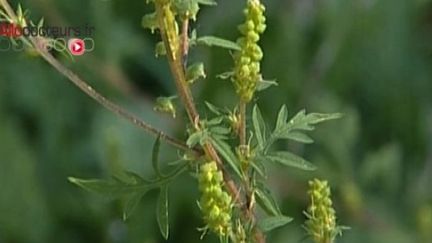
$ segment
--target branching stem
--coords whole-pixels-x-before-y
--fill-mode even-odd
[[[183,63],[183,56],[189,47],[186,41],[181,41],[178,43],[171,43],[168,37],[166,22],[167,19],[163,8],[166,7],[161,3],[155,0],[156,12],[159,25],[160,34],[167,52],[167,57],[172,74],[181,100],[184,105],[190,121],[198,131],[200,128],[200,118],[196,108],[190,88],[185,77],[185,71]],[[223,165],[223,163],[216,150],[211,142],[207,142],[203,145],[203,149],[208,157],[216,162],[223,172],[225,184],[232,197],[241,208],[244,204],[240,196],[240,191]],[[262,232],[258,228],[255,231],[255,241],[258,243],[265,243],[265,238]],[[188,36],[188,23],[183,23],[181,36],[184,38]],[[243,212],[245,217],[249,217],[250,211],[245,206]],[[244,132],[244,144],[246,141],[246,125],[243,126]],[[179,47],[180,51],[172,48],[173,45]],[[245,111],[246,106],[244,106],[244,115],[245,118]]]

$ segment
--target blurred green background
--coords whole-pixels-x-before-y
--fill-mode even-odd
[[[260,93],[256,99],[269,123],[273,121],[280,106],[287,103],[291,115],[305,107],[308,111],[344,113],[344,118],[321,126],[312,134],[317,143],[306,147],[288,143],[279,145],[301,154],[319,166],[318,172],[309,173],[273,168],[269,181],[285,214],[294,217],[293,223],[270,234],[268,243],[307,242],[301,225],[304,220],[302,212],[307,206],[306,181],[314,177],[328,179],[332,185],[339,223],[352,227],[336,242],[407,243],[432,243],[432,0],[266,0],[269,27],[262,41],[264,52],[263,73],[267,79],[278,79],[279,86]],[[68,182],[66,177],[107,178],[118,170],[131,170],[147,177],[152,176],[150,157],[153,138],[102,108],[82,93],[42,60],[22,52],[0,52],[0,243],[45,243],[50,242],[73,243],[151,243],[162,242],[155,219],[156,192],[147,194],[132,217],[126,222],[121,221],[121,204],[84,191]],[[95,51],[78,58],[73,62],[63,59],[65,63],[96,87],[99,91],[168,133],[184,138],[184,113],[174,120],[151,111],[157,96],[174,94],[175,90],[165,60],[154,58],[154,45],[158,39],[140,27],[141,17],[153,10],[142,0],[22,0],[23,6],[30,9],[34,21],[44,15],[47,25],[74,26],[91,25],[95,27]],[[168,242],[199,242],[200,233],[195,229],[202,224],[196,202],[198,195],[196,183],[192,177],[184,176],[171,189],[171,236]],[[189,59],[205,61],[209,78],[193,87],[199,104],[204,100],[224,106],[231,106],[235,100],[231,83],[214,78],[217,74],[230,70],[232,60],[227,50],[200,48],[193,49]],[[215,35],[234,40],[238,37],[236,27],[242,20],[241,11],[244,1],[220,0],[217,8],[204,8],[195,27],[199,35]],[[164,161],[174,160],[177,156],[176,150],[164,145]],[[207,236],[203,242],[216,242],[214,236]]]

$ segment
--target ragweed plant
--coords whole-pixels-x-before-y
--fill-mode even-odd
[[[336,225],[336,215],[331,198],[331,193],[330,188],[327,181],[323,181],[316,179],[309,182],[309,189],[308,193],[310,197],[310,205],[305,214],[308,218],[304,227],[315,243],[332,243],[337,235],[340,234],[344,227]]]
[[[261,91],[276,83],[265,81],[261,72],[261,61],[264,57],[264,52],[259,43],[261,37],[266,29],[265,4],[259,0],[245,0],[244,21],[238,26],[239,37],[236,42],[213,36],[199,36],[196,30],[191,30],[190,22],[196,21],[201,6],[215,6],[216,2],[212,0],[149,0],[155,11],[147,14],[142,19],[142,26],[159,36],[160,40],[155,47],[155,56],[167,59],[177,92],[170,97],[160,97],[155,102],[155,111],[166,112],[175,117],[178,113],[175,102],[180,103],[187,115],[185,138],[178,139],[170,136],[152,126],[125,110],[97,92],[82,79],[66,67],[40,44],[47,40],[42,37],[19,37],[27,44],[28,48],[38,54],[80,89],[107,109],[136,125],[156,137],[151,160],[156,176],[151,179],[145,179],[133,172],[125,172],[119,175],[114,175],[112,180],[69,178],[70,182],[91,191],[123,199],[124,203],[123,220],[128,218],[143,196],[151,190],[160,190],[157,206],[157,220],[161,233],[166,240],[169,236],[169,186],[179,176],[187,172],[195,175],[200,196],[196,200],[203,219],[200,229],[214,234],[223,242],[245,243],[249,242],[266,243],[265,233],[289,223],[292,219],[282,213],[266,184],[268,165],[274,163],[292,168],[310,171],[316,169],[314,165],[301,157],[288,151],[275,151],[272,146],[279,140],[288,140],[307,144],[314,141],[305,133],[314,129],[317,124],[340,117],[340,114],[307,113],[303,110],[289,118],[287,106],[282,105],[272,129],[270,129],[253,98]],[[198,113],[191,89],[192,85],[200,80],[207,83],[204,63],[198,61],[193,63],[187,58],[190,48],[201,45],[226,49],[233,54],[233,69],[217,77],[231,80],[239,100],[229,108],[222,108],[206,102],[208,116]],[[317,235],[333,239],[335,231],[335,220],[327,185],[316,182],[312,183],[311,195],[313,202],[307,213],[309,219],[306,226],[313,239],[320,239]],[[0,0],[1,7],[0,12],[1,20],[23,27],[32,23],[19,6],[16,12],[5,0]],[[160,168],[159,153],[161,142],[165,142],[178,149],[180,162],[172,163],[175,168]],[[259,206],[267,215],[258,218],[256,211]],[[251,109],[251,120],[246,116]]]

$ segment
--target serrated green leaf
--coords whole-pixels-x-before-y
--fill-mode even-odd
[[[307,115],[306,120],[309,124],[317,124],[326,121],[330,120],[339,119],[342,117],[342,114],[340,113],[322,114],[324,113],[311,113]]]
[[[259,225],[261,229],[264,233],[267,232],[271,231],[275,229],[283,226],[289,223],[293,220],[291,217],[284,216],[280,215],[282,216],[277,216],[266,218],[261,221]]]
[[[275,129],[276,130],[281,129],[285,124],[288,118],[288,110],[286,106],[287,105],[283,105],[279,111],[277,118]]]
[[[261,176],[265,178],[267,177],[266,168],[261,161],[257,160],[252,160],[251,163],[251,165],[257,173]]]
[[[270,216],[277,216],[282,214],[279,208],[279,207],[271,193],[264,185],[260,184],[258,184],[255,190],[256,200],[259,206]]]
[[[253,125],[255,133],[255,137],[257,138],[258,145],[261,151],[264,147],[265,142],[266,144],[265,132],[266,134],[266,127],[263,118],[259,109],[257,105],[255,105],[253,109],[252,118]]]
[[[286,166],[300,169],[308,171],[311,171],[316,170],[316,166],[301,157],[289,152],[285,151],[279,151],[277,152],[270,152],[263,157],[266,159],[275,162],[279,163]]]
[[[105,196],[112,197],[118,197],[127,195],[131,193],[142,192],[152,189],[152,186],[150,185],[139,183],[141,184],[129,184],[124,182],[113,180],[107,180],[91,179],[87,180],[69,177],[68,180],[72,183],[77,185],[89,191],[101,194]]]
[[[169,212],[168,191],[168,186],[163,186],[165,187],[161,187],[161,189],[158,200],[157,205],[157,220],[159,227],[161,233],[164,239],[167,240],[169,236]]]
[[[197,38],[196,43],[199,44],[203,45],[210,46],[210,47],[215,46],[228,49],[240,51],[241,49],[241,47],[236,43],[229,40],[228,40],[213,36],[205,36]]]
[[[212,136],[211,139],[214,146],[218,153],[225,159],[236,174],[242,179],[242,175],[238,166],[240,164],[236,155],[234,154],[229,145],[222,140]]]
[[[311,131],[315,129],[315,125],[322,122],[330,120],[337,119],[341,117],[341,113],[326,114],[316,113],[306,114],[306,110],[301,110],[288,122],[283,122],[278,116],[277,124],[274,130],[267,141],[265,145],[265,150],[266,152],[274,142],[279,139],[290,139],[292,138],[301,140],[310,141],[310,139],[308,139],[304,136],[296,134],[292,135],[290,134],[299,130],[307,131]],[[281,115],[282,109],[280,112],[280,116],[281,118],[285,115]]]
[[[312,138],[305,134],[300,132],[296,132],[294,131],[287,134],[285,135],[287,136],[283,136],[280,138],[289,139],[298,142],[308,144],[310,144],[314,142]]]
[[[161,142],[161,138],[162,137],[158,136],[153,146],[152,153],[152,164],[153,168],[156,173],[158,177],[163,177],[163,175],[160,169],[159,160],[159,155]]]

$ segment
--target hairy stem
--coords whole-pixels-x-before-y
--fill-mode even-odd
[[[240,119],[239,136],[240,142],[240,146],[245,146],[246,144],[246,109],[247,105],[244,101],[240,101],[239,105]]]
[[[198,131],[200,128],[200,118],[198,113],[188,84],[185,77],[185,70],[182,62],[184,53],[187,53],[188,45],[184,40],[177,43],[171,43],[166,32],[167,30],[165,13],[163,8],[168,6],[164,6],[161,3],[156,1],[155,3],[157,16],[159,25],[160,34],[166,48],[168,61],[181,100],[184,105],[190,121]],[[224,168],[223,163],[211,142],[207,142],[203,145],[203,149],[208,157],[216,162],[223,172],[225,185],[238,206],[242,207],[244,204],[240,196],[240,191],[228,172]],[[265,238],[262,232],[256,228],[254,238],[257,243],[265,243]],[[187,37],[188,28],[187,27],[188,23],[183,23],[183,26],[181,35],[183,38]],[[243,211],[245,217],[248,217],[249,213],[248,207],[245,207]],[[173,50],[172,45],[178,45],[181,50]],[[246,132],[244,132],[244,139],[246,142]]]
[[[187,58],[189,50],[189,38],[188,34],[189,28],[189,20],[190,19],[186,18],[183,20],[182,27],[181,44],[181,48],[182,54],[181,52],[182,59],[184,66],[185,66],[187,62]]]

